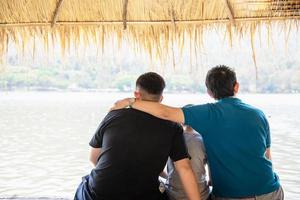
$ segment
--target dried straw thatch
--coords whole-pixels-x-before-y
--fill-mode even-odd
[[[119,42],[126,39],[137,48],[141,47],[145,49],[153,56],[163,57],[173,44],[183,47],[187,43],[193,43],[195,48],[201,46],[204,31],[212,29],[223,31],[228,37],[230,42],[233,36],[253,35],[263,24],[270,28],[275,24],[280,24],[288,33],[291,26],[297,26],[300,18],[300,0],[83,0],[0,0],[0,56],[5,55],[9,42],[14,42],[22,49],[28,44],[32,45],[33,52],[36,39],[42,40],[47,49],[57,42],[64,49],[69,48],[70,44],[94,43],[103,48],[107,38],[117,36]],[[185,39],[189,37],[189,42]]]

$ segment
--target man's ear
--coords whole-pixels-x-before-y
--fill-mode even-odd
[[[163,97],[162,94],[159,100],[160,104],[163,100]]]
[[[239,89],[239,83],[237,81],[234,86],[234,95],[236,95],[238,93]]]
[[[211,98],[215,98],[212,93],[211,90],[210,91],[207,87],[207,92]]]
[[[135,98],[139,100],[141,99],[141,96],[140,92],[136,91],[134,93]]]

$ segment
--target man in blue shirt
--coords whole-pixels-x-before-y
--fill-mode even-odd
[[[176,108],[156,103],[140,101],[130,98],[116,102],[114,109],[121,108],[129,104],[135,108],[151,114],[157,117],[189,125],[202,134],[206,150],[211,173],[211,179],[213,187],[212,195],[214,199],[242,199],[283,200],[283,191],[280,185],[278,176],[274,172],[272,166],[270,148],[271,142],[268,122],[263,112],[256,108],[247,104],[236,98],[239,88],[235,73],[231,68],[224,66],[217,66],[208,71],[206,78],[207,91],[210,96],[217,100],[217,102],[183,108]]]

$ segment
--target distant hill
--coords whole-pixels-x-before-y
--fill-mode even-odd
[[[205,37],[203,47],[198,49],[184,49],[182,53],[175,49],[173,54],[159,60],[151,59],[142,51],[135,52],[125,41],[121,48],[115,45],[106,45],[103,52],[95,46],[91,46],[87,48],[80,47],[75,50],[73,48],[62,57],[59,49],[46,53],[44,52],[41,44],[37,45],[34,55],[29,48],[23,54],[12,45],[10,46],[6,62],[2,65],[0,75],[0,90],[61,90],[76,91],[80,90],[103,91],[129,91],[134,88],[135,80],[141,73],[148,71],[156,71],[163,75],[166,79],[167,85],[167,91],[172,92],[182,91],[191,92],[205,92],[204,78],[208,69],[219,64],[225,64],[231,67],[235,68],[242,92],[281,93],[293,93],[300,92],[300,39],[296,31],[291,33],[288,41],[283,34],[275,34],[270,40],[271,45],[267,45],[268,41],[256,37],[255,44],[255,56],[257,63],[257,72],[253,60],[250,39],[246,37],[242,40],[238,41],[234,41],[230,48],[222,35],[212,34]]]

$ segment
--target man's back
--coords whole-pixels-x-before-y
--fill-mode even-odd
[[[211,172],[213,187],[213,193],[219,197],[240,197],[260,195],[269,193],[278,189],[280,185],[277,176],[272,169],[272,162],[265,157],[265,150],[270,147],[270,133],[268,123],[263,113],[259,110],[251,106],[244,103],[240,100],[236,98],[225,98],[215,103],[195,106],[188,108],[184,108],[186,123],[190,125],[202,134],[204,140]],[[198,120],[190,118],[196,112]],[[200,121],[203,123],[196,123]]]
[[[156,118],[143,112],[132,109],[121,109],[123,110],[113,111],[108,114],[100,125],[95,135],[91,140],[90,145],[95,148],[101,148],[101,154],[94,170],[92,170],[89,181],[89,185],[94,193],[100,198],[121,199],[155,199],[159,198],[158,181],[158,174],[162,171],[169,156],[175,161],[186,158],[187,154],[182,133],[182,128],[178,125],[174,123]]]

